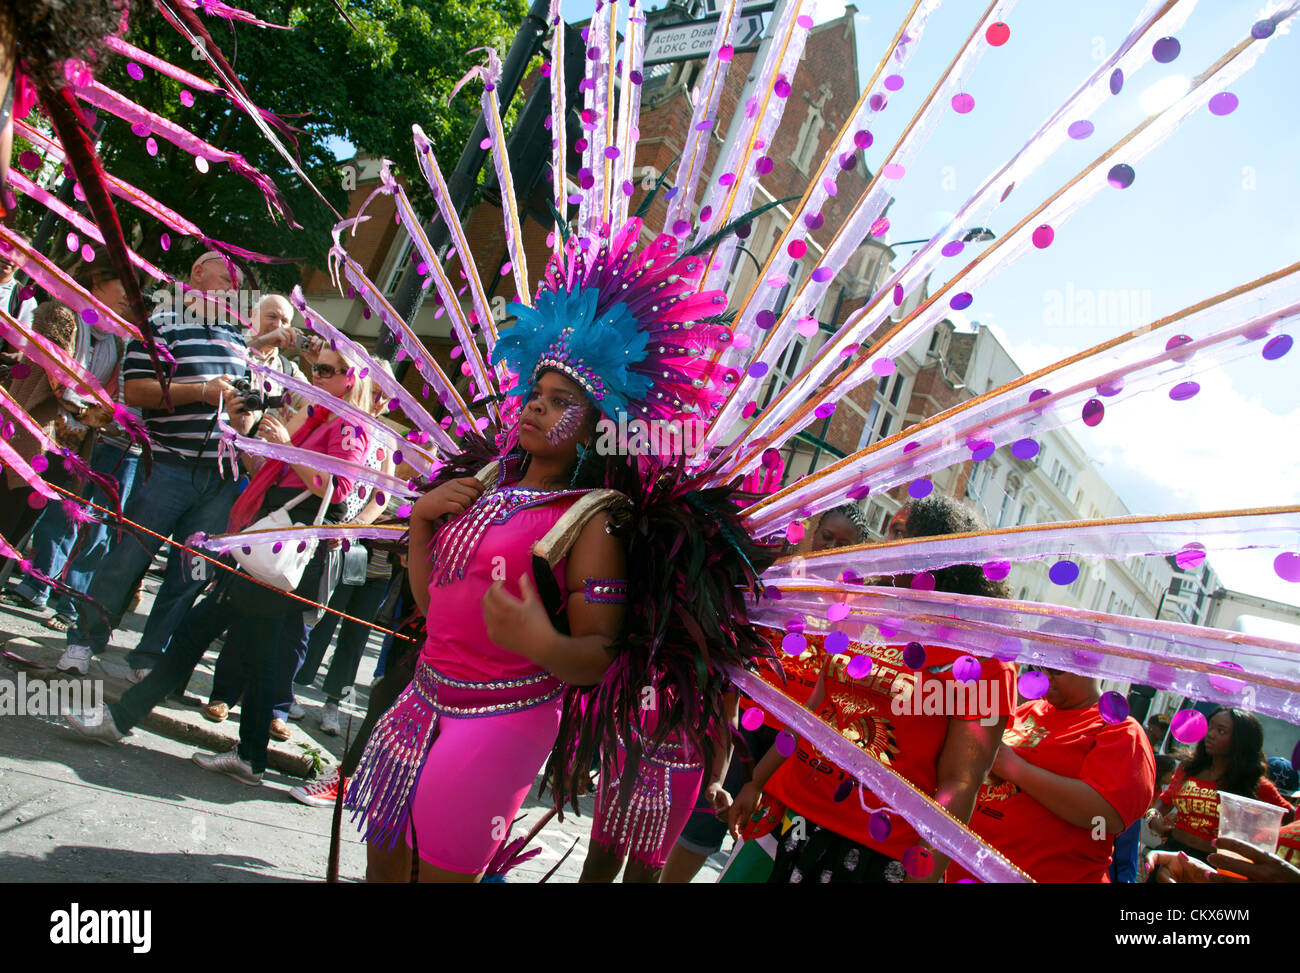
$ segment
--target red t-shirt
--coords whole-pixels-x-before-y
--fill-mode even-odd
[[[1015,706],[1014,665],[987,659],[980,659],[982,670],[978,679],[965,684],[954,678],[951,664],[967,653],[926,645],[923,669],[913,672],[903,661],[904,646],[850,644],[848,651],[836,656],[827,678],[827,699],[819,714],[847,738],[907,779],[920,790],[933,797],[937,789],[937,763],[945,742],[950,719],[968,721],[1010,715]],[[891,813],[891,830],[885,841],[875,840],[868,831],[869,815],[883,804],[868,793],[860,796],[855,785],[845,801],[835,802],[835,793],[847,775],[802,738],[793,754],[772,777],[765,790],[794,813],[897,860],[921,839],[900,815]],[[850,678],[845,671],[849,662],[860,654],[872,658],[872,669],[861,679]],[[823,654],[812,648],[814,683]]]
[[[1058,709],[1042,699],[1026,702],[1016,709],[1015,722],[1004,732],[1003,743],[1031,765],[1061,776],[1084,781],[1112,806],[1127,828],[1149,808],[1155,793],[1156,773],[1153,752],[1144,730],[1131,718],[1112,725],[1101,719],[1097,705],[1075,710]],[[1039,882],[1107,882],[1116,833],[1094,838],[1092,828],[1072,825],[1010,782],[1000,780],[982,785],[970,824],[973,830]],[[955,862],[945,877],[950,882],[968,875]]]
[[[1211,842],[1218,837],[1219,823],[1219,808],[1218,783],[1188,776],[1179,768],[1169,787],[1159,798],[1163,803],[1177,808],[1179,812],[1174,822],[1175,832],[1171,837],[1177,839],[1177,831],[1182,830]],[[1270,779],[1265,776],[1260,779],[1253,797],[1257,800],[1283,807],[1289,816],[1295,809],[1280,793]]]
[[[1280,832],[1277,854],[1284,860],[1300,869],[1300,820],[1284,826]]]
[[[782,649],[782,642],[787,633],[779,630],[760,627],[780,659],[779,668],[776,661],[770,658],[756,659],[756,674],[800,705],[806,705],[815,687],[824,657],[823,651],[824,635],[804,632],[809,649],[796,658],[785,655]],[[764,725],[777,730],[783,729],[785,724],[764,710]],[[739,708],[743,711],[755,705],[754,701],[746,697],[740,697]]]

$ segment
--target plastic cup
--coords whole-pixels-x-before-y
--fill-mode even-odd
[[[1278,806],[1220,791],[1219,822],[1219,837],[1235,839],[1270,854],[1276,852],[1284,809]],[[1242,878],[1246,877],[1220,869],[1221,874]],[[1236,858],[1242,857],[1221,850],[1225,856]]]

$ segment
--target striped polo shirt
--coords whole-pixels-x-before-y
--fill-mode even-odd
[[[177,384],[208,381],[226,375],[239,378],[247,373],[244,358],[245,341],[238,325],[224,321],[200,320],[192,309],[187,308],[183,314],[172,311],[160,311],[150,319],[158,342],[166,347],[176,361],[171,381]],[[215,462],[221,435],[212,422],[218,408],[201,402],[175,406],[174,411],[145,408],[141,411],[151,438],[161,448],[160,455],[178,457],[193,461]],[[123,381],[156,378],[148,353],[142,341],[130,341],[127,346],[123,367]]]

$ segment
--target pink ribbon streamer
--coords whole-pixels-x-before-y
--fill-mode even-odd
[[[130,203],[169,228],[181,234],[195,237],[203,242],[207,247],[262,263],[275,263],[298,262],[290,258],[279,258],[238,247],[208,236],[195,224],[136,187],[110,174],[104,173],[105,181],[111,194]],[[60,145],[26,123],[20,121],[15,123],[15,132],[31,143],[48,159],[60,164],[65,163],[66,157]]]
[[[190,546],[201,547],[215,553],[225,553],[236,550],[275,544],[297,544],[303,542],[339,540],[376,540],[399,541],[407,534],[406,525],[393,526],[350,524],[335,525],[311,525],[281,530],[263,530],[210,536],[200,533],[193,535],[187,542]]]
[[[721,8],[711,51],[693,95],[694,108],[674,183],[677,192],[666,204],[663,232],[671,233],[674,225],[679,219],[689,221],[693,215],[695,198],[717,120],[716,114],[731,61],[731,56],[724,59],[720,56],[723,48],[731,45],[738,30],[740,0],[726,0]]]
[[[1198,77],[1191,91],[1170,108],[1138,125],[1070,182],[1022,220],[1016,229],[995,243],[903,320],[903,327],[867,355],[854,360],[847,371],[837,376],[832,394],[839,396],[875,376],[872,365],[898,356],[948,312],[948,297],[961,289],[970,293],[1032,248],[1031,238],[1039,225],[1046,224],[1058,229],[1083,205],[1108,184],[1104,174],[1117,161],[1136,162],[1158,146],[1195,112],[1204,108],[1209,99],[1245,73],[1264,51],[1267,41],[1255,40],[1215,71]],[[751,443],[761,439],[767,447],[779,447],[811,419],[775,434],[776,429],[844,363],[844,349],[857,345],[874,333],[894,309],[886,290],[853,314],[803,371],[750,425]],[[720,482],[756,461],[758,454],[748,449],[740,457],[736,444],[725,451],[719,474]],[[1293,7],[1276,15],[1278,24],[1294,15]]]
[[[564,65],[565,36],[566,26],[560,14],[560,0],[551,0],[549,19],[552,26],[550,70],[551,104],[551,128],[552,159],[562,150],[567,156],[567,90]],[[553,202],[557,213],[567,214],[568,208],[565,166],[556,166],[552,163],[551,170]],[[556,228],[550,235],[552,251],[557,256],[561,254],[563,245],[562,235]]]
[[[608,214],[609,174],[605,149],[611,144],[614,112],[614,96],[613,71],[615,55],[617,4],[613,2],[605,4],[598,0],[596,10],[588,23],[585,44],[589,55],[585,63],[588,68],[584,81],[585,92],[581,136],[586,141],[579,178],[582,186],[577,225],[579,238],[591,241],[609,237],[609,227],[605,223]]]
[[[398,339],[400,345],[427,383],[437,391],[439,401],[452,412],[455,419],[464,425],[474,422],[469,405],[465,402],[455,384],[442,370],[401,316],[393,308],[342,246],[338,238],[351,221],[345,221],[334,228],[335,245],[330,250],[331,271],[337,282],[340,277],[353,287],[373,314],[377,315],[382,326],[387,326]],[[461,451],[446,433],[440,430],[435,436],[440,447],[454,454]]]
[[[190,155],[213,163],[217,162],[226,163],[233,170],[257,185],[263,195],[269,210],[287,218],[292,226],[299,227],[288,215],[288,211],[281,193],[272,181],[238,154],[218,149],[172,122],[148,110],[92,79],[87,85],[75,85],[74,90],[79,98],[132,124],[146,126],[151,133],[159,135]]]
[[[21,351],[49,375],[68,377],[71,381],[57,383],[63,385],[71,385],[78,395],[96,400],[98,404],[110,410],[115,409],[115,402],[95,377],[73,356],[38,332],[28,329],[8,314],[7,310],[0,308],[0,335],[16,350]]]
[[[42,287],[53,297],[86,319],[88,311],[93,313],[96,327],[128,340],[145,341],[139,329],[121,317],[113,310],[78,285],[55,264],[8,228],[0,224],[0,249],[11,256],[21,269],[31,277],[34,283]],[[173,360],[164,347],[158,345],[158,352],[164,364]]]
[[[922,40],[931,13],[939,6],[939,0],[918,5],[903,26],[898,44],[884,55],[876,69],[874,90],[863,91],[851,120],[841,128],[834,147],[811,178],[806,198],[773,246],[766,263],[738,311],[735,332],[742,338],[738,346],[734,341],[720,359],[728,366],[762,361],[774,366],[792,339],[799,322],[815,312],[838,274],[872,232],[894,195],[895,182],[876,173],[819,257],[815,255],[810,225],[820,226],[822,209],[830,196],[839,191],[840,159],[846,156],[856,159],[861,150],[855,140],[861,132],[871,133],[871,128],[893,94],[884,87],[884,72],[903,73]],[[961,91],[984,47],[983,34],[977,29],[959,54],[952,71],[943,77],[907,127],[908,138],[895,146],[881,164],[910,165],[910,160],[921,151],[943,112],[947,112],[950,92]],[[727,430],[756,386],[754,377],[742,373],[743,393],[737,391],[728,403],[726,416],[714,422],[714,430]],[[791,256],[788,249],[793,242],[807,237],[810,245],[806,260],[836,272],[822,280],[800,273],[800,260]],[[787,281],[794,283],[793,294],[773,329],[765,333],[756,322],[760,311],[779,312],[778,302],[784,289],[775,284]],[[1005,6],[990,13],[983,21],[988,24],[1008,14]],[[747,353],[743,347],[758,341],[757,350]]]
[[[757,676],[737,667],[727,666],[727,673],[732,682],[765,711],[783,722],[794,732],[815,746],[835,764],[907,821],[922,839],[985,882],[1021,882],[1033,881],[994,848],[983,841],[944,809],[900,775],[848,740],[832,727]]]
[[[625,31],[620,83],[622,92],[615,144],[616,154],[611,163],[609,177],[609,220],[611,227],[621,226],[627,221],[629,204],[634,189],[629,189],[634,171],[636,148],[640,138],[639,123],[642,92],[642,82],[633,78],[634,73],[639,79],[643,71],[646,34],[644,15],[633,4],[629,10]]]
[[[420,127],[415,124],[413,132],[417,161],[432,192],[440,214],[450,233],[454,248],[464,272],[473,312],[481,327],[489,356],[493,349],[497,336],[495,323],[470,244],[451,200],[450,192],[433,152],[432,144]]]
[[[12,397],[4,387],[0,385],[0,406],[6,411],[37,440],[38,445],[43,453],[60,453],[59,447],[18,403]]]
[[[515,197],[513,176],[508,153],[504,123],[501,117],[495,89],[501,78],[501,65],[496,51],[486,48],[487,65],[474,68],[465,78],[476,75],[484,81],[484,88],[480,99],[484,118],[492,141],[491,154],[498,183],[501,188],[500,199],[503,213],[504,231],[510,267],[519,299],[526,300],[532,296],[522,238],[522,217]],[[491,387],[481,385],[486,393]]]
[[[770,42],[765,63],[757,66],[755,76],[758,81],[727,155],[715,170],[719,175],[706,199],[706,209],[711,210],[707,219],[700,218],[693,242],[698,243],[749,209],[760,178],[756,165],[769,148],[783,117],[788,98],[777,96],[776,88],[794,78],[802,59],[811,21],[806,14],[812,7],[811,3],[786,3],[773,24],[768,27]],[[708,266],[701,282],[701,290],[724,289],[739,240],[732,233],[707,256]],[[728,175],[733,181],[723,184]]]
[[[958,564],[991,564],[1028,561],[1059,557],[1121,560],[1135,557],[1174,556],[1189,558],[1196,564],[1211,550],[1289,550],[1295,547],[1300,531],[1300,505],[1261,511],[1233,511],[1154,518],[1133,517],[1114,520],[1043,524],[931,538],[919,538],[860,545],[780,558],[762,575],[765,584],[782,586],[787,581],[819,580],[826,582],[850,581],[864,567],[875,577],[922,573]]]
[[[60,496],[54,492],[22,456],[18,454],[8,442],[0,437],[0,463],[16,472],[36,493],[50,500],[57,500]]]
[[[75,229],[101,246],[105,245],[103,237],[97,226],[93,223],[30,180],[20,172],[12,169],[9,175],[9,182],[25,195],[42,205],[72,225]],[[169,280],[169,275],[128,247],[127,254],[132,264],[156,280]]]
[[[453,284],[446,274],[403,187],[393,178],[389,161],[383,160],[380,176],[381,184],[353,218],[359,220],[375,194],[384,192],[392,195],[400,218],[407,229],[415,249],[420,255],[447,314],[448,319],[458,339],[476,387],[484,394],[493,394],[497,387],[475,339],[472,326],[465,315]],[[489,403],[488,412],[500,424],[500,411],[495,403]],[[490,334],[485,328],[482,333],[487,341],[489,354],[493,343]]]
[[[403,412],[425,437],[438,443],[440,449],[457,452],[455,444],[421,404],[392,376],[375,366],[371,371],[372,380],[401,405]],[[291,292],[290,300],[303,316],[308,328],[326,338],[334,350],[342,349],[348,360],[374,362],[365,349],[349,338],[307,305],[300,286],[295,286]],[[424,455],[431,463],[435,457],[425,451]],[[414,448],[423,448],[418,444],[413,444]]]
[[[375,416],[316,387],[279,370],[259,363],[250,358],[247,363],[250,372],[275,386],[283,387],[301,399],[327,410],[350,424],[364,426],[368,435],[387,444],[397,466],[404,459],[422,476],[431,472],[433,466],[430,455],[415,447],[400,433]],[[357,366],[357,371],[372,376],[381,369],[372,364]]]
[[[999,392],[960,404],[923,426],[868,446],[764,500],[746,512],[746,525],[759,535],[776,531],[792,516],[809,516],[837,505],[850,490],[881,492],[968,460],[980,449],[1033,445],[1037,456],[1037,437],[1053,429],[1081,421],[1087,402],[1106,400],[1106,409],[1137,396],[1174,388],[1200,388],[1189,380],[1207,369],[1257,353],[1264,338],[1300,330],[1300,263],[1267,276],[1235,297],[1229,292],[1205,303],[1201,310],[1172,316],[1157,325],[1141,327],[1126,336],[1004,386]]]
[[[1091,677],[1152,686],[1197,699],[1209,700],[1300,723],[1300,678],[1296,677],[1300,645],[1186,624],[1068,608],[1063,606],[912,589],[865,587],[843,582],[790,580],[779,586],[779,600],[767,598],[750,610],[750,621],[784,630],[797,619],[810,628],[840,631],[856,642],[911,641],[944,646],[1004,661],[1055,668]],[[842,622],[826,623],[826,613],[832,604],[848,604],[851,614]]]
[[[281,461],[294,466],[306,466],[320,473],[351,480],[355,486],[365,484],[391,496],[409,499],[416,496],[406,482],[393,476],[360,464],[301,447],[270,442],[242,435],[222,420],[217,424],[222,434],[219,456],[232,457],[235,451]]]
[[[209,16],[214,16],[229,20],[235,20],[266,28],[282,30],[289,30],[293,28],[259,19],[253,14],[248,11],[228,5],[220,0],[172,0],[176,3]]]

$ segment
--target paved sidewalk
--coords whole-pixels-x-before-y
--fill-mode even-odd
[[[13,716],[0,719],[0,872],[8,881],[306,881],[323,879],[328,848],[330,811],[301,806],[287,794],[318,762],[327,767],[342,758],[345,737],[324,735],[318,721],[326,697],[318,688],[294,687],[307,713],[286,744],[272,741],[263,787],[253,789],[202,770],[188,760],[194,749],[214,751],[232,748],[238,738],[238,707],[222,725],[207,722],[198,710],[167,699],[124,744],[112,749],[81,740],[58,716]],[[41,623],[53,613],[0,606],[0,680],[68,680],[54,668],[66,639]],[[580,799],[581,815],[551,820],[530,847],[541,847],[541,854],[509,873],[510,882],[537,882],[569,853],[549,881],[576,883],[587,849],[593,799]],[[93,660],[87,679],[102,680],[103,697],[112,702],[130,687],[125,655],[138,641],[160,580],[149,574],[139,611],[127,616],[108,650]],[[381,640],[373,634],[362,659],[354,702],[342,706],[343,733],[363,719]],[[365,863],[364,845],[345,823],[340,875],[346,882],[363,879]],[[197,668],[187,693],[207,703],[218,646],[214,646]],[[549,809],[533,789],[511,837],[523,836]],[[713,883],[725,862],[728,845],[708,862],[695,881]],[[328,654],[317,681],[328,669]]]

